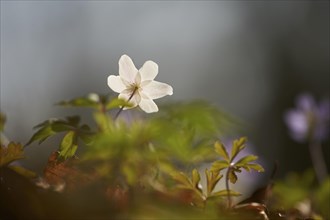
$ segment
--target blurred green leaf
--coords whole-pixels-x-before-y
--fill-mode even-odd
[[[110,110],[115,108],[128,107],[133,107],[131,106],[133,105],[125,100],[117,98],[113,98],[113,99],[107,102],[106,105],[106,110]]]
[[[76,151],[78,146],[77,147],[76,139],[76,135],[74,131],[70,131],[66,133],[66,134],[62,140],[59,151],[59,156],[65,159],[69,158],[70,157],[74,156],[74,155]]]
[[[237,181],[237,176],[234,170],[232,168],[229,172],[228,176],[231,183],[235,184]]]
[[[320,187],[316,189],[315,194],[315,198],[317,210],[326,218],[324,219],[330,219],[329,205],[330,203],[330,177],[328,177],[321,185]]]
[[[294,173],[290,173],[286,176],[284,180],[278,181],[274,184],[273,193],[276,198],[277,203],[273,205],[275,207],[287,209],[293,208],[297,203],[304,200],[309,197],[311,192],[314,187],[314,182],[315,178],[312,170],[308,170],[308,171],[302,174]]]
[[[214,146],[215,146],[215,151],[227,161],[229,162],[230,159],[228,154],[223,144],[217,141]]]
[[[93,117],[94,115],[94,119],[100,131],[105,131],[109,129],[110,129],[111,119],[105,114],[101,112],[94,112]]]
[[[244,166],[248,163],[252,161],[254,161],[258,159],[258,157],[254,155],[248,155],[240,159],[236,162],[234,166],[240,167]]]
[[[201,179],[200,175],[197,169],[194,169],[192,172],[192,183],[195,189],[199,189],[199,186],[198,186]]]
[[[7,147],[3,146],[1,146],[0,151],[0,167],[5,166],[17,160],[19,160],[25,158],[23,146],[22,145],[18,143],[10,142]]]
[[[229,190],[221,190],[216,192],[215,192],[210,195],[210,197],[219,197],[228,196],[228,192],[230,196],[241,196],[242,194],[238,192],[231,190],[227,191]]]
[[[224,169],[229,167],[231,165],[226,161],[218,160],[220,161],[216,161],[212,163],[211,170],[213,172],[219,172]]]
[[[182,172],[173,172],[171,176],[172,176],[173,179],[180,183],[184,186],[188,188],[191,188],[192,187],[192,183],[189,178],[190,177],[188,177]]]
[[[85,124],[81,126],[79,125],[80,121],[80,116],[69,116],[64,119],[66,120],[58,119],[49,119],[34,127],[39,129],[31,138],[26,145],[28,145],[35,141],[39,141],[39,145],[48,138],[54,135],[62,132],[66,132],[66,134],[62,141],[59,148],[60,153],[60,157],[66,159],[74,155],[78,147],[77,142],[78,138],[82,139],[85,144],[89,144],[92,143],[95,134],[91,131],[89,126]],[[72,141],[72,143],[69,142]]]
[[[245,137],[241,137],[240,139],[234,140],[232,149],[231,154],[231,161],[233,161],[235,157],[236,157],[239,152],[245,148],[245,144],[247,140],[247,138]]]
[[[208,171],[210,170],[206,169],[205,168],[205,172],[207,184],[207,195],[210,195],[211,193],[214,189],[216,185],[223,176],[222,174],[221,176],[219,172]]]
[[[61,106],[78,107],[85,107],[98,108],[100,104],[99,105],[100,99],[100,98],[98,94],[97,94],[91,93],[93,94],[90,94],[85,97],[81,97],[72,99],[68,101],[62,101],[56,104]]]
[[[32,171],[29,170],[21,166],[15,166],[12,165],[8,166],[8,167],[13,170],[17,173],[25,177],[29,178],[33,178],[37,177],[37,174]]]
[[[31,138],[26,145],[30,145],[31,143],[35,141],[39,141],[39,145],[40,144],[44,141],[51,136],[55,135],[57,133],[52,129],[51,124],[48,124],[43,127],[40,128]]]
[[[249,163],[251,164],[247,164],[243,166],[242,167],[246,169],[252,169],[257,171],[258,172],[264,172],[264,168],[260,165],[259,164],[255,164]]]

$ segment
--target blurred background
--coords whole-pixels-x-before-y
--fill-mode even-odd
[[[75,114],[73,110],[53,106],[58,101],[84,95],[91,92],[102,93],[110,93],[106,82],[109,74],[118,74],[118,60],[122,54],[128,54],[139,69],[147,59],[158,63],[160,70],[157,80],[172,85],[174,89],[174,95],[155,102],[165,102],[183,100],[204,99],[209,101],[243,121],[246,126],[244,135],[248,136],[256,154],[269,163],[267,167],[271,168],[274,160],[279,160],[279,177],[288,171],[301,171],[311,166],[307,145],[298,144],[291,140],[283,120],[283,113],[289,108],[293,107],[295,97],[302,92],[309,92],[318,99],[329,96],[329,1],[213,1],[207,2],[123,1],[1,1],[1,111],[7,115],[6,135],[9,139],[26,143],[33,133],[32,127],[51,117],[59,117]],[[46,164],[48,155],[57,148],[49,141],[40,146],[34,144],[27,148],[28,158],[24,163],[36,171]],[[326,157],[329,158],[329,141],[324,146]]]

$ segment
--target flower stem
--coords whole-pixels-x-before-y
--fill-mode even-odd
[[[327,168],[323,157],[322,148],[321,143],[318,141],[311,141],[309,145],[309,149],[311,157],[311,158],[315,172],[317,178],[319,183],[321,184],[326,178],[328,174]]]
[[[123,110],[125,106],[122,106],[116,114],[114,118],[114,121],[116,121],[116,120],[120,114]],[[132,99],[138,88],[136,87],[135,87],[132,93],[128,99],[127,102],[128,102]]]
[[[232,168],[230,167],[232,166],[229,166],[226,173],[226,177],[225,181],[227,193],[228,208],[229,210],[232,206],[232,199],[230,194],[229,179],[229,173],[230,173]]]

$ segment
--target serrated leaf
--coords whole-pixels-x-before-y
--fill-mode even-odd
[[[192,172],[192,183],[195,189],[199,189],[198,186],[201,178],[199,172],[198,173],[197,169],[194,169]]]
[[[76,136],[74,131],[69,131],[64,137],[62,140],[59,151],[60,151],[59,156],[65,159],[69,158],[70,157],[74,156],[74,155],[76,151],[78,146],[77,145],[75,142]]]
[[[251,169],[253,169],[257,171],[258,172],[264,172],[264,168],[260,165],[259,164],[255,164],[249,163],[251,164],[246,164],[245,166]]]
[[[229,156],[223,144],[222,143],[217,141],[214,146],[215,146],[215,151],[227,161],[229,161]]]
[[[21,166],[8,166],[9,168],[13,170],[17,173],[25,177],[29,178],[33,178],[37,177],[36,173],[33,172]]]
[[[211,193],[214,189],[216,185],[223,176],[222,174],[221,176],[219,172],[208,171],[210,170],[206,169],[205,168],[205,172],[207,183],[207,195],[210,195]]]
[[[228,176],[231,183],[235,184],[237,180],[237,175],[236,175],[234,170],[230,170]]]
[[[0,151],[0,167],[5,166],[6,166],[12,162],[18,160],[22,159],[25,157],[22,145],[18,143],[10,142],[7,147],[1,146]]]
[[[222,190],[218,191],[214,193],[211,194],[210,197],[215,197],[228,196],[228,192],[230,196],[241,196],[242,194],[238,192],[231,190],[227,191],[229,190]]]
[[[234,166],[243,166],[252,161],[254,161],[258,159],[258,157],[254,155],[248,155],[244,157],[237,161]]]
[[[232,148],[230,161],[232,162],[239,152],[245,148],[245,144],[247,140],[247,138],[246,137],[242,137],[239,139],[237,139],[233,141],[233,145]]]
[[[216,161],[212,163],[210,170],[213,172],[219,172],[224,169],[229,167],[229,163],[226,161]]]
[[[125,100],[116,98],[115,98],[111,100],[107,103],[106,104],[106,110],[110,110],[116,108],[121,108],[122,106],[126,107],[130,107],[133,105],[131,104]]]

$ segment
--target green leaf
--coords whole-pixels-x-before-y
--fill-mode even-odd
[[[81,97],[77,98],[67,101],[62,101],[56,104],[61,106],[76,107],[88,107],[95,108],[99,107],[99,100],[100,98],[98,94],[90,94],[85,97]]]
[[[200,181],[201,178],[199,172],[198,173],[197,169],[194,169],[192,172],[192,183],[194,187],[194,188],[199,189],[198,185]]]
[[[66,122],[61,120],[57,121],[56,121],[50,124],[50,126],[53,132],[54,131],[56,133],[61,133],[59,132],[67,131],[73,129],[73,127]]]
[[[223,144],[217,141],[216,143],[215,141],[215,151],[227,161],[229,162],[229,156]]]
[[[246,137],[242,137],[239,139],[237,139],[233,141],[233,145],[232,148],[230,161],[233,161],[235,157],[236,157],[239,152],[245,148],[245,144],[247,140],[247,138]]]
[[[211,165],[211,169],[209,169],[213,172],[219,172],[224,169],[229,167],[230,166],[228,162],[226,161],[216,161]]]
[[[39,145],[40,144],[44,141],[49,137],[57,133],[55,132],[54,132],[50,124],[49,124],[47,125],[46,125],[38,130],[31,138],[26,145],[28,145],[35,141],[39,141]]]
[[[121,108],[122,106],[127,107],[132,107],[132,104],[128,102],[127,101],[122,99],[115,98],[111,100],[107,103],[106,104],[106,110],[110,110],[116,108]]]
[[[9,166],[8,167],[13,170],[17,173],[25,177],[29,178],[33,178],[37,177],[37,174],[21,166],[11,166],[13,165]]]
[[[244,157],[237,161],[234,166],[239,166],[237,167],[242,166],[243,166],[252,161],[254,161],[258,159],[258,157],[254,155],[248,155]]]
[[[206,169],[205,168],[205,172],[207,183],[207,195],[210,195],[211,193],[214,189],[216,185],[223,176],[222,174],[221,176],[219,172],[208,171],[210,170]]]
[[[211,194],[210,197],[219,197],[228,196],[228,192],[230,196],[238,196],[242,195],[241,193],[231,190],[227,191],[229,190],[222,190],[218,191],[214,193]]]
[[[264,168],[260,165],[259,164],[255,164],[249,163],[251,164],[246,164],[245,166],[251,169],[253,169],[259,172],[264,172]]]
[[[78,146],[77,147],[76,140],[76,136],[74,131],[69,131],[64,137],[62,140],[59,151],[60,151],[59,156],[65,159],[69,158],[70,157],[74,156],[74,155],[76,151]]]
[[[231,183],[235,184],[237,180],[237,176],[234,170],[230,170],[228,176]]]
[[[192,186],[192,184],[190,180],[184,173],[180,172],[173,172],[171,175],[173,179],[185,186],[188,186],[186,187],[191,188]]]
[[[25,157],[22,145],[18,143],[10,142],[7,147],[1,146],[0,151],[0,167],[5,166],[6,166],[12,162],[18,160],[25,158]]]
[[[95,112],[93,116],[94,116],[94,119],[99,129],[99,130],[104,131],[108,130],[110,127],[111,119],[105,114],[101,112]]]

